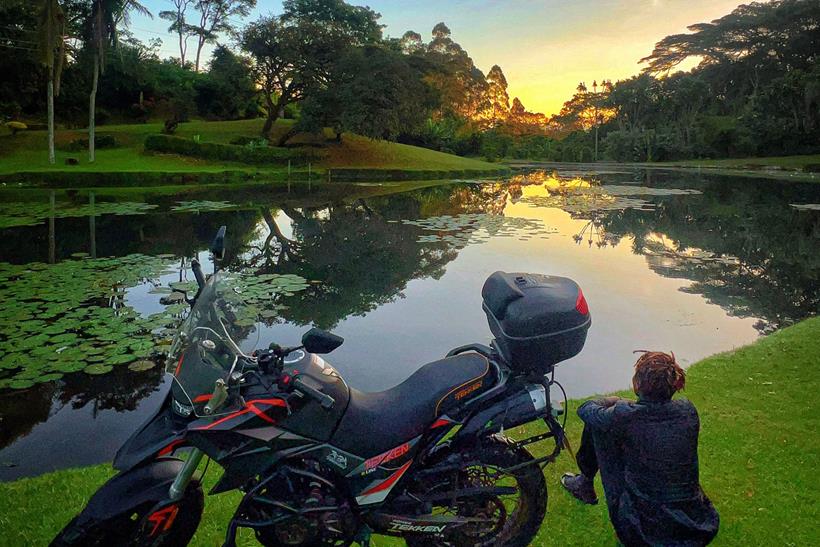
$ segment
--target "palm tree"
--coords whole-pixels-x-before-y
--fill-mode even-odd
[[[140,14],[151,17],[151,13],[138,0],[93,0],[89,23],[90,35],[90,42],[93,52],[93,65],[92,88],[89,99],[89,162],[95,162],[95,119],[96,97],[100,73],[104,71],[105,59],[105,50],[108,45],[117,46],[117,25],[122,22],[127,26],[130,22],[130,11],[135,11]]]
[[[66,54],[65,39],[64,39],[66,23],[65,15],[57,0],[43,0],[38,32],[40,60],[47,72],[48,135],[49,163],[55,164],[54,134],[55,130],[54,123],[54,97],[59,95],[61,74]]]

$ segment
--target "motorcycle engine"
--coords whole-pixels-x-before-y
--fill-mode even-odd
[[[263,481],[264,487],[249,492],[243,518],[247,521],[241,525],[253,528],[260,543],[268,547],[299,546],[341,546],[350,545],[356,532],[356,521],[347,498],[341,494],[328,478],[332,476],[324,470],[322,465],[313,461],[302,461],[299,466],[286,466],[278,469],[274,475]]]

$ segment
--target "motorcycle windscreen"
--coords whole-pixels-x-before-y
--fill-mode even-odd
[[[241,371],[239,365],[242,354],[234,339],[241,339],[246,335],[236,323],[237,300],[221,293],[230,288],[220,280],[220,274],[215,274],[207,282],[190,313],[184,322],[172,348],[167,369],[175,378],[172,388],[173,406],[176,413],[183,415],[195,414],[200,417],[217,416],[237,410],[238,398],[230,394],[226,402],[212,414],[205,414],[205,407],[212,398],[217,380],[222,379],[227,385],[230,375]]]

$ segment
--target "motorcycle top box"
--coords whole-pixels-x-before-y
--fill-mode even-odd
[[[584,346],[591,319],[586,301],[580,287],[570,279],[562,277],[524,273],[508,273],[499,271],[491,275],[486,281],[482,290],[483,308],[487,316],[490,328],[495,338],[495,345],[504,359],[514,371],[545,374],[551,371],[556,364],[578,354]]]

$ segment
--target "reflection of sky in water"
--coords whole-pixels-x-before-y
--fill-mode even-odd
[[[533,206],[524,200],[507,204],[504,215],[537,221],[559,232],[546,239],[523,240],[519,237],[492,237],[482,245],[468,245],[448,267],[442,279],[416,279],[409,282],[401,297],[361,317],[347,317],[333,331],[346,338],[344,345],[327,358],[339,369],[351,385],[366,390],[386,389],[410,375],[422,363],[442,357],[453,346],[471,342],[487,342],[490,335],[481,306],[480,290],[486,277],[496,270],[541,272],[573,278],[584,288],[594,318],[585,349],[577,357],[558,366],[557,376],[566,386],[571,396],[583,396],[627,387],[635,357],[631,351],[638,349],[672,350],[683,364],[755,340],[754,318],[731,318],[721,307],[707,303],[702,296],[683,293],[678,289],[690,285],[690,281],[661,277],[650,269],[645,256],[632,254],[630,238],[624,238],[617,246],[600,248],[575,243],[572,238],[587,222],[558,209]],[[262,326],[261,341],[295,345],[305,328],[289,325]],[[543,186],[524,186],[524,198],[545,195]],[[283,231],[290,225],[280,222]]]
[[[307,314],[328,312],[334,323],[337,310],[332,299],[346,295],[344,291],[367,290],[375,283],[373,257],[389,257],[386,272],[392,272],[396,253],[449,248],[442,260],[444,275],[439,279],[405,271],[363,300],[371,302],[400,290],[399,295],[367,312],[342,318],[333,331],[347,339],[328,359],[354,387],[366,390],[386,389],[405,379],[422,364],[442,357],[450,348],[470,342],[488,343],[490,334],[481,306],[481,288],[486,277],[496,270],[540,272],[574,278],[585,292],[594,319],[585,348],[578,356],[558,366],[556,376],[575,397],[628,387],[636,349],[672,350],[684,364],[753,341],[761,329],[754,324],[761,318],[776,325],[778,316],[795,317],[808,311],[795,309],[797,289],[812,290],[804,248],[812,248],[811,211],[792,208],[788,203],[818,203],[818,189],[742,180],[732,192],[698,184],[702,197],[679,192],[689,186],[682,181],[672,196],[653,180],[651,192],[640,190],[629,173],[618,173],[612,195],[602,196],[586,180],[536,175],[532,185],[491,185],[472,189],[439,187],[405,201],[396,196],[394,202],[367,199],[378,221],[342,213],[349,210],[330,198],[312,200],[309,222],[298,226],[268,197],[250,194],[245,209],[188,215],[178,212],[169,231],[169,223],[155,222],[175,201],[139,217],[99,217],[96,240],[102,254],[163,253],[206,247],[219,224],[229,223],[228,244],[263,242],[271,232],[256,203],[268,203],[281,235],[313,250],[317,261],[344,262],[345,278],[324,280],[337,291],[303,308]],[[39,462],[0,472],[0,480],[67,464],[82,465],[109,459],[156,399],[143,399],[135,412],[105,410],[93,415],[91,402],[78,410],[51,402],[32,430],[0,453],[0,462]],[[24,262],[48,257],[48,228],[45,224],[14,233],[26,246],[5,245],[11,261]],[[242,346],[246,351],[275,342],[294,346],[309,326],[277,324],[252,331]],[[87,249],[89,224],[86,218],[57,220],[58,257]],[[146,376],[132,374],[129,387],[121,385],[121,377],[96,377],[73,389],[78,393],[137,393]],[[145,316],[164,311],[151,283],[128,288],[126,302]],[[723,223],[733,229],[740,225],[727,221],[740,207],[754,228],[724,246]],[[775,228],[758,226],[783,219],[785,228],[801,232],[794,248],[768,234]],[[759,285],[749,273],[761,258],[778,262],[766,282]],[[366,243],[355,247],[355,264],[346,252],[347,237],[358,237],[360,226]],[[714,295],[697,286],[711,280],[714,265],[716,282],[730,285]],[[237,196],[202,191],[204,199],[240,201]],[[74,445],[103,431],[106,443]],[[417,204],[420,217],[439,216],[426,225],[407,212]],[[644,210],[621,215],[618,205],[634,203]],[[197,253],[206,273],[212,270],[206,251]],[[161,277],[162,286],[181,279],[177,271]],[[440,229],[443,214],[457,219],[456,224]],[[745,236],[763,253],[748,254]],[[700,215],[698,199],[716,209]],[[300,196],[289,205],[300,215],[303,211]],[[731,298],[746,299],[760,304],[746,307]],[[187,263],[182,280],[194,280]],[[299,295],[282,303],[299,307]],[[786,268],[798,254],[801,258],[794,270]],[[332,276],[338,271],[332,267],[316,270]],[[386,251],[384,241],[404,246]],[[694,263],[708,263],[709,268],[691,270]],[[530,234],[536,225],[546,231],[540,236]],[[642,243],[630,235],[644,229]],[[693,246],[679,249],[674,237]],[[0,417],[4,411],[4,394],[0,393]],[[339,310],[360,304],[345,301]],[[675,206],[660,210],[665,199]],[[74,451],[70,461],[59,454]],[[503,211],[503,220],[490,214]],[[734,204],[748,195],[748,203]],[[55,457],[43,456],[43,447]],[[735,274],[745,267],[746,277]]]

